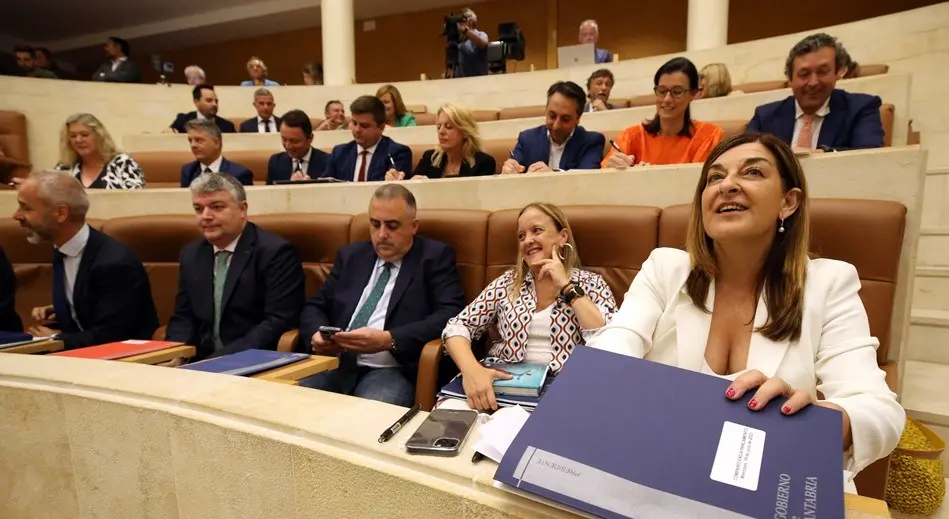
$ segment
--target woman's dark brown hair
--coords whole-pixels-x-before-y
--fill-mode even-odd
[[[702,216],[702,195],[707,185],[709,168],[726,152],[738,146],[758,142],[773,155],[781,180],[784,193],[796,187],[801,191],[799,208],[782,222],[786,232],[778,233],[780,222],[776,221],[774,226],[775,238],[760,275],[758,293],[763,290],[768,314],[767,322],[757,331],[772,341],[799,340],[803,315],[803,303],[809,243],[809,214],[807,188],[803,170],[792,150],[785,142],[770,134],[745,133],[727,139],[714,148],[705,162],[695,191],[690,218],[686,247],[690,257],[692,268],[686,283],[686,290],[695,306],[707,312],[706,300],[711,282],[718,273],[712,238],[706,233]]]

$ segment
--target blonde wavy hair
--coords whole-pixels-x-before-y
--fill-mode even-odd
[[[376,97],[381,100],[382,96],[389,93],[392,97],[394,106],[394,115],[397,121],[408,112],[407,108],[399,91],[394,85],[388,84],[382,86],[377,90]]]
[[[566,273],[570,276],[574,268],[580,268],[580,259],[572,230],[566,217],[560,209],[553,204],[542,202],[536,202],[527,205],[518,213],[518,220],[528,209],[535,209],[543,213],[551,219],[558,233],[565,230],[567,234],[566,245],[560,248],[560,254],[563,258],[562,262]],[[513,288],[509,294],[512,300],[518,297],[527,275],[531,268],[526,262],[522,248],[518,247],[517,259],[513,269],[514,273]]]
[[[465,107],[448,103],[444,105],[437,111],[436,118],[444,113],[447,117],[450,124],[457,128],[464,136],[464,140],[462,148],[462,157],[463,161],[468,163],[471,167],[475,167],[475,153],[482,150],[482,143],[477,122],[472,112]],[[439,167],[445,156],[445,152],[440,148],[436,148],[432,156],[432,166]]]
[[[710,98],[726,96],[732,91],[732,84],[729,72],[725,64],[721,63],[713,63],[704,66],[699,73],[700,77],[708,78],[708,82],[703,93],[703,98]]]
[[[82,124],[90,129],[95,136],[97,147],[105,163],[109,162],[120,152],[106,128],[94,115],[86,113],[78,113],[67,118],[61,129],[59,163],[69,166],[75,165],[79,159],[78,155],[71,146],[69,136],[69,126],[76,123]]]

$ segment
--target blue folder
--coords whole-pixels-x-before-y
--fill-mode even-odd
[[[754,413],[746,405],[753,392],[736,402],[728,400],[724,394],[730,382],[724,379],[590,348],[577,349],[507,451],[495,475],[496,480],[521,490],[605,518],[666,519],[696,517],[706,519],[778,517],[844,517],[842,423],[841,412],[811,405],[792,416],[783,416],[777,401]]]
[[[251,349],[182,366],[181,369],[201,371],[242,376],[247,376],[277,368],[309,358],[309,354],[299,353],[288,353],[265,350]]]
[[[13,346],[19,344],[32,341],[33,340],[33,336],[29,334],[20,332],[12,332],[0,331],[0,349],[5,345]]]

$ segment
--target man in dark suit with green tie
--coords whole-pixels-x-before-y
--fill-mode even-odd
[[[439,337],[449,318],[458,314],[464,306],[465,298],[456,267],[454,251],[445,243],[417,235],[416,202],[411,192],[400,184],[386,184],[376,190],[369,206],[370,241],[351,244],[339,250],[331,272],[315,297],[306,304],[301,317],[300,340],[302,349],[323,355],[339,355],[340,368],[300,380],[300,385],[405,406],[412,405],[419,358],[425,343]],[[336,327],[344,330],[326,337],[320,331],[323,326]]]

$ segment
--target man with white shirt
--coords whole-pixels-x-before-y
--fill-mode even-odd
[[[202,174],[207,173],[226,173],[234,177],[243,185],[253,185],[253,173],[243,165],[228,160],[222,156],[222,134],[218,126],[208,119],[196,119],[189,122],[185,125],[191,150],[196,160],[181,167],[180,187],[189,187],[192,182]]]
[[[284,115],[280,131],[281,141],[285,151],[272,155],[268,161],[268,167],[266,183],[271,185],[278,181],[300,181],[320,177],[324,173],[329,155],[324,151],[312,147],[313,134],[312,123],[307,114],[301,110],[292,110]]]
[[[149,340],[159,324],[147,275],[143,265],[129,249],[119,242],[86,224],[89,201],[84,188],[74,177],[53,171],[33,173],[19,185],[17,192],[18,208],[12,216],[27,233],[27,239],[31,244],[49,243],[54,246],[52,304],[32,309],[32,318],[38,322],[27,331],[37,337],[54,337],[64,342],[66,350],[132,339]]]
[[[255,90],[253,105],[257,113],[257,116],[242,122],[239,128],[241,133],[277,133],[281,125],[281,118],[274,116],[275,103],[273,95],[269,89],[262,87]]]
[[[386,118],[385,105],[376,96],[361,96],[352,103],[350,108],[351,118],[350,127],[354,140],[348,143],[335,146],[328,161],[324,177],[332,177],[339,180],[360,182],[369,181],[384,181],[388,170],[403,171],[412,171],[412,154],[411,149],[383,135]]]
[[[200,176],[190,186],[192,203],[198,227],[203,237],[185,246],[181,251],[179,259],[179,288],[174,311],[167,328],[166,340],[194,345],[197,349],[196,360],[234,353],[249,349],[276,349],[282,334],[297,326],[300,312],[305,299],[304,274],[297,249],[280,236],[258,227],[247,220],[247,202],[244,187],[228,174],[208,173]]]
[[[792,48],[787,59],[785,70],[793,95],[784,100],[759,106],[747,127],[747,131],[772,133],[797,149],[821,151],[838,151],[850,149],[875,148],[884,146],[884,134],[880,112],[881,100],[876,96],[851,93],[835,88],[839,72],[845,64],[837,52],[837,39],[824,33],[817,33],[806,37]]]
[[[235,133],[236,131],[234,124],[226,119],[217,117],[219,107],[218,98],[215,91],[215,86],[208,84],[196,85],[192,90],[193,104],[197,110],[185,113],[179,113],[174,121],[163,133],[186,133],[185,125],[189,122],[195,120],[202,120],[206,119],[211,121],[219,128],[222,133]]]
[[[458,314],[465,305],[464,292],[459,280],[453,249],[445,243],[416,235],[419,226],[415,196],[400,184],[385,184],[375,191],[369,206],[369,241],[349,244],[338,251],[330,274],[315,297],[305,304],[301,317],[300,345],[303,350],[322,355],[339,355],[339,368],[300,380],[300,385],[405,406],[413,405],[419,357],[426,343],[439,337],[448,319]]]
[[[130,60],[130,45],[126,40],[113,36],[108,39],[104,47],[104,49],[110,60],[101,65],[92,78],[93,81],[128,83],[140,83],[142,80],[142,73],[137,63]]]

